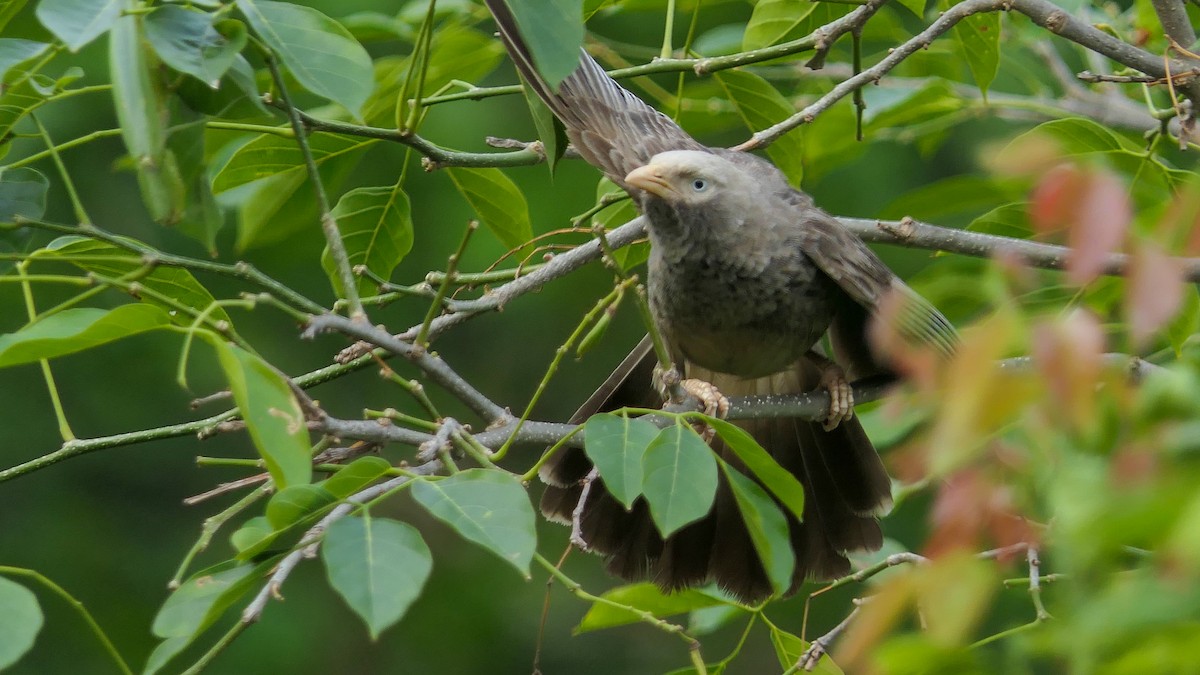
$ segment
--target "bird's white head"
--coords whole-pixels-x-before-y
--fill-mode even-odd
[[[642,190],[670,204],[683,204],[700,205],[710,202],[724,192],[728,191],[741,172],[727,160],[713,153],[689,150],[679,150],[660,153],[652,157],[649,163],[630,172],[625,178],[625,183],[634,188]]]

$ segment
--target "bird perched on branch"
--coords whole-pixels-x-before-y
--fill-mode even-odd
[[[691,383],[707,382],[725,395],[797,393],[823,387],[830,392],[831,408],[825,420],[765,419],[738,422],[786,469],[798,478],[807,493],[802,522],[790,516],[789,530],[796,561],[792,590],[807,578],[829,579],[849,572],[848,551],[877,549],[883,540],[877,517],[891,507],[890,479],[853,412],[849,379],[885,374],[889,370],[865,339],[866,324],[888,296],[900,296],[905,304],[897,330],[902,336],[949,354],[955,340],[953,327],[931,306],[913,292],[856,237],[789,184],[778,168],[754,155],[701,145],[671,120],[620,86],[584,51],[577,69],[554,89],[542,78],[505,0],[486,0],[507,50],[526,83],[562,122],[575,150],[629,193],[647,218],[650,243],[647,284],[651,313],[676,365]],[[756,601],[771,595],[772,588],[727,484],[721,483],[709,515],[663,538],[653,525],[646,503],[640,498],[629,511],[597,481],[584,492],[582,483],[593,467],[582,449],[562,452],[544,466],[540,476],[548,483],[541,509],[548,518],[571,524],[573,515],[587,548],[605,556],[610,571],[626,579],[649,578],[667,591],[713,581],[745,601]],[[653,407],[663,402],[651,382],[655,356],[644,341],[576,415],[577,422],[600,410],[626,406]],[[828,330],[836,362],[815,348]],[[735,466],[740,466],[718,438],[713,447]]]

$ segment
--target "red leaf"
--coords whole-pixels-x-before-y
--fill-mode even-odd
[[[1037,232],[1045,234],[1066,228],[1067,242],[1072,250],[1067,259],[1068,278],[1075,284],[1086,284],[1104,271],[1107,257],[1118,248],[1132,219],[1132,210],[1125,187],[1117,177],[1108,172],[1084,168],[1076,165],[1061,165],[1049,171],[1035,188],[1031,197],[1030,218]]]
[[[1140,346],[1160,328],[1173,318],[1182,304],[1184,291],[1184,270],[1179,260],[1171,257],[1156,245],[1144,242],[1133,251],[1128,272],[1128,281],[1125,297],[1125,312],[1129,326],[1131,340],[1135,347]]]
[[[1099,322],[1089,311],[1075,310],[1061,320],[1038,325],[1033,330],[1032,356],[1052,394],[1050,404],[1066,409],[1068,418],[1078,428],[1084,428],[1094,424],[1095,390],[1102,371],[1102,355],[1105,348],[1104,332]]]

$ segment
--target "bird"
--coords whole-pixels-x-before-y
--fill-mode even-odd
[[[582,49],[577,68],[554,88],[541,76],[506,0],[486,0],[506,49],[523,81],[561,122],[574,150],[628,193],[645,216],[650,247],[646,284],[652,319],[685,383],[717,396],[704,402],[717,408],[730,396],[797,393],[823,388],[830,392],[831,408],[824,420],[785,418],[738,421],[806,490],[802,520],[789,513],[789,537],[796,561],[789,594],[807,579],[832,579],[850,572],[849,552],[878,550],[883,542],[879,518],[891,508],[891,480],[854,412],[850,380],[868,377],[895,377],[894,369],[867,338],[867,326],[892,296],[904,300],[897,331],[905,338],[947,355],[953,352],[956,337],[951,322],[905,284],[862,241],[795,188],[772,163],[755,155],[701,144],[669,118],[617,83]],[[576,525],[587,549],[605,557],[607,570],[624,580],[650,580],[668,592],[712,582],[743,602],[760,602],[775,593],[724,477],[708,514],[664,538],[655,527],[643,497],[626,509],[592,474],[592,464],[583,450],[570,447],[549,459],[538,473],[546,485],[540,510],[549,520]],[[595,413],[624,406],[657,407],[663,403],[662,376],[649,341],[644,339],[570,420],[579,424]],[[744,468],[718,438],[710,440],[713,450],[744,473]],[[818,346],[828,332],[834,356],[825,355]]]

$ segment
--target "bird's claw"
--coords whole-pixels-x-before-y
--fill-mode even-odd
[[[820,421],[827,432],[833,430],[840,424],[852,418],[854,413],[853,409],[854,405],[853,391],[842,368],[832,363],[823,369],[821,377],[821,386],[828,391],[830,398],[830,405],[826,417]]]
[[[687,379],[680,382],[680,386],[689,394],[700,402],[703,406],[703,413],[711,417],[723,418],[729,413],[729,400],[712,384],[706,381],[697,379]],[[697,431],[706,442],[710,442],[714,436],[715,432],[713,428],[706,424],[700,423],[695,425]]]

